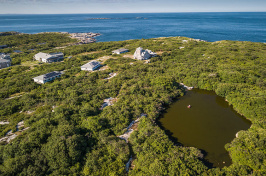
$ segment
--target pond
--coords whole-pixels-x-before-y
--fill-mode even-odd
[[[189,146],[198,148],[206,152],[204,159],[213,164],[214,167],[219,167],[228,166],[232,163],[229,154],[225,149],[225,144],[229,143],[236,137],[236,133],[241,130],[247,130],[252,123],[246,119],[235,111],[223,98],[217,95],[212,91],[193,89],[192,91],[188,91],[185,96],[181,97],[174,103],[170,107],[164,115],[159,121],[159,122],[164,129],[171,132],[171,136],[177,139],[177,141],[185,146]],[[186,107],[191,104],[191,108]]]

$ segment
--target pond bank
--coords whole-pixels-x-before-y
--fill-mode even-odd
[[[205,158],[208,162],[213,163],[213,167],[221,167],[231,165],[231,160],[228,153],[224,148],[225,144],[230,143],[234,139],[237,132],[241,130],[245,130],[249,128],[251,124],[248,120],[244,118],[233,109],[223,98],[216,95],[215,92],[196,89],[191,90],[193,91],[188,91],[185,96],[181,97],[176,102],[172,104],[162,118],[158,120],[160,124],[166,132],[171,138],[175,138],[174,142],[183,144],[185,146],[195,147],[201,149],[205,154]],[[190,104],[192,108],[186,108]]]

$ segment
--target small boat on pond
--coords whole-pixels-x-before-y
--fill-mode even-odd
[[[188,105],[187,108],[191,108],[191,105]]]

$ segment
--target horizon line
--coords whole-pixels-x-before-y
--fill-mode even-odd
[[[56,15],[79,14],[145,14],[162,13],[265,13],[266,11],[196,11],[192,12],[192,11],[190,12],[116,12],[98,13],[0,13],[0,15]]]

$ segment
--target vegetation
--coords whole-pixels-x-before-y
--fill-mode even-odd
[[[47,34],[0,36],[0,42],[25,52],[12,55],[14,66],[0,70],[0,121],[8,120],[11,124],[0,126],[2,138],[8,130],[14,130],[18,122],[25,120],[25,126],[30,128],[20,134],[10,143],[0,145],[0,175],[126,175],[125,165],[132,154],[133,160],[128,175],[266,175],[266,141],[265,98],[266,72],[265,67],[266,45],[262,43],[227,41],[213,42],[200,42],[183,37],[179,37],[97,43],[77,46],[69,46],[62,49],[52,49],[57,46],[62,46],[71,41],[61,34]],[[252,126],[249,130],[239,132],[239,136],[225,146],[229,152],[233,162],[232,166],[221,168],[210,168],[205,165],[200,150],[192,147],[185,147],[174,144],[165,133],[156,123],[156,119],[162,114],[164,109],[177,97],[183,96],[185,90],[178,84],[182,83],[202,89],[213,90],[219,95],[225,98],[240,113],[252,121]],[[139,45],[156,52],[160,55],[151,59],[151,63],[146,64],[142,61],[133,60],[122,55],[111,55],[112,50],[122,47],[128,48],[130,52],[125,55],[131,55]],[[62,51],[67,56],[74,56],[70,59],[66,59],[62,62],[47,64],[40,64],[32,62],[32,56],[39,51]],[[80,71],[80,66],[92,59],[101,59],[102,55],[111,57],[103,63],[109,69],[93,72]],[[34,83],[31,78],[55,70],[59,71],[64,70],[66,74],[52,82],[41,85]],[[128,144],[117,137],[125,132],[125,128],[144,112],[148,117],[142,117],[135,131],[131,135]],[[100,110],[103,100],[109,97],[117,97],[117,102],[113,105]],[[106,80],[110,73],[119,73],[116,77]],[[26,52],[23,48],[37,48],[32,52]],[[10,48],[6,48],[0,52],[9,52]],[[49,41],[59,41],[51,46]],[[46,42],[46,45],[38,45],[39,42]]]

